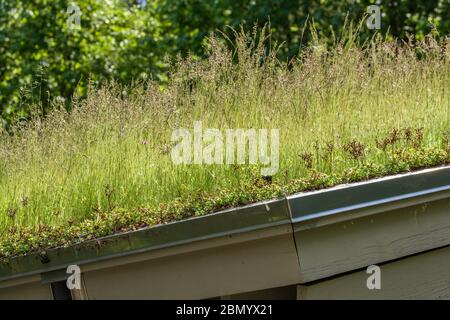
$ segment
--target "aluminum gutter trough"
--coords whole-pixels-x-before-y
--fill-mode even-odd
[[[227,296],[247,292],[291,285],[308,286],[311,282],[361,269],[371,264],[382,263],[450,245],[450,165],[356,183],[342,185],[323,190],[295,194],[287,197],[223,211],[208,215],[80,243],[71,247],[48,250],[45,255],[30,255],[13,259],[8,263],[0,264],[0,298],[28,296],[22,292],[37,292],[30,297],[53,298],[43,287],[67,277],[64,273],[69,264],[80,265],[83,275],[84,298],[95,299],[138,298],[172,299],[177,298],[198,299]]]
[[[294,195],[287,197],[292,217],[294,235],[298,250],[302,283],[317,280],[387,261],[403,257],[450,244],[450,167],[446,166],[372,180],[364,182],[338,186],[330,189]]]
[[[68,265],[75,263],[83,264],[93,262],[175,246],[193,242],[237,234],[270,227],[291,224],[287,206],[284,200],[271,200],[263,203],[259,203],[237,209],[231,209],[222,211],[205,216],[190,218],[185,220],[147,228],[136,231],[113,235],[80,243],[71,247],[48,250],[45,256],[39,255],[32,255],[15,258],[8,263],[0,264],[0,281],[17,277],[56,270],[64,268]]]
[[[431,196],[442,198],[448,197],[450,189],[450,169],[448,168],[431,169],[405,174],[398,175],[347,185],[342,185],[328,189],[289,196],[288,200],[292,213],[292,222],[295,223],[305,221],[336,214],[370,208],[375,208],[385,204],[391,204],[413,199],[422,198],[427,198]]]

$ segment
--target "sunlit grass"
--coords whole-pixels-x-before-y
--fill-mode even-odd
[[[131,89],[112,84],[90,92],[86,100],[74,103],[74,108],[69,114],[61,108],[44,118],[37,118],[9,134],[3,133],[0,138],[0,233],[4,239],[21,228],[39,229],[40,225],[59,226],[76,224],[86,219],[98,219],[116,208],[131,210],[139,208],[156,208],[175,200],[190,199],[200,194],[219,195],[225,190],[238,190],[256,180],[254,166],[214,165],[173,165],[170,154],[172,130],[182,127],[192,129],[194,121],[202,121],[203,128],[253,128],[280,129],[280,169],[272,181],[282,186],[296,179],[306,178],[318,172],[333,175],[342,175],[349,170],[373,163],[382,166],[392,162],[392,156],[403,150],[429,148],[448,152],[450,96],[450,39],[438,42],[431,38],[414,45],[379,40],[361,47],[344,40],[329,50],[318,42],[311,45],[298,59],[284,64],[266,51],[263,43],[251,43],[254,38],[240,35],[235,52],[231,52],[218,40],[213,38],[209,43],[211,54],[207,60],[178,62],[174,67],[169,84],[162,89],[157,83],[141,84]],[[364,148],[361,155],[356,154],[355,145]]]

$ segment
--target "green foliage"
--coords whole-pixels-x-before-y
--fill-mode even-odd
[[[389,0],[385,1],[363,0],[345,0],[341,1],[329,0],[316,1],[306,0],[216,0],[212,1],[196,0],[159,0],[156,9],[159,18],[162,22],[161,27],[165,34],[170,35],[170,41],[167,47],[175,52],[186,52],[190,51],[202,55],[204,51],[201,45],[203,39],[211,32],[224,29],[227,25],[237,29],[241,24],[249,28],[256,24],[260,27],[270,22],[274,42],[286,43],[281,52],[281,58],[295,57],[302,45],[312,40],[312,34],[303,31],[308,21],[313,23],[320,38],[333,41],[333,37],[341,35],[345,29],[346,21],[360,21],[365,17],[368,5],[380,3],[382,15],[381,32],[397,38],[404,38],[410,33],[420,40],[433,29],[443,35],[450,35],[450,2],[446,0]],[[375,32],[364,27],[359,35],[363,41],[370,38]],[[230,38],[234,34],[229,33]]]
[[[260,26],[270,22],[273,43],[283,44],[278,56],[283,59],[295,56],[304,45],[313,40],[312,33],[304,32],[307,21],[312,22],[320,38],[333,42],[334,36],[342,34],[346,21],[360,21],[364,16],[368,5],[376,2],[372,0],[322,1],[302,0],[148,0],[145,9],[139,9],[137,0],[80,0],[74,1],[81,9],[81,30],[70,32],[67,26],[69,0],[56,1],[48,0],[0,0],[0,121],[7,123],[20,119],[27,119],[32,113],[46,114],[55,99],[65,99],[68,109],[73,94],[85,96],[87,85],[91,80],[95,85],[112,78],[129,85],[133,80],[153,77],[164,81],[166,68],[164,57],[191,52],[198,56],[205,56],[205,36],[223,29],[233,41],[234,35],[226,26],[251,28],[256,24]],[[402,38],[411,32],[419,40],[432,30],[443,35],[450,34],[450,2],[446,0],[389,0],[381,2],[382,17],[381,32]],[[363,26],[359,35],[363,41],[375,33]]]
[[[17,1],[13,0],[2,0],[0,14],[0,102],[2,118],[9,122],[12,117],[26,118],[33,111],[45,114],[55,98],[66,100],[68,106],[73,93],[81,96],[85,95],[88,82],[99,83],[103,80],[113,78],[128,83],[132,80],[157,73],[161,65],[160,59],[162,55],[158,44],[157,22],[148,12],[140,10],[135,6],[129,7],[121,0],[100,1],[94,0],[75,1],[81,11],[81,29],[69,29],[67,9],[72,2],[68,1],[36,0]],[[38,106],[39,110],[32,110],[33,106]]]

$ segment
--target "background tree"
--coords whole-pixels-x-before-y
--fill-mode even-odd
[[[313,22],[318,34],[331,43],[334,35],[342,33],[345,20],[357,21],[364,17],[367,7],[372,4],[379,4],[383,15],[380,32],[391,37],[405,38],[409,32],[419,40],[432,30],[442,36],[450,35],[450,0],[344,0],[340,1],[328,0],[315,1],[311,0],[87,0],[75,0],[81,11],[81,30],[70,31],[67,25],[69,1],[39,0],[0,0],[0,121],[5,124],[22,119],[27,119],[35,109],[44,114],[51,106],[54,99],[65,100],[69,109],[72,94],[85,95],[88,81],[97,84],[107,79],[115,79],[128,85],[134,80],[152,77],[161,80],[165,79],[166,66],[163,62],[165,56],[185,55],[189,52],[200,57],[205,55],[204,40],[207,35],[218,30],[224,30],[232,40],[233,32],[225,26],[250,28],[270,22],[273,42],[284,43],[279,58],[287,59],[296,55],[304,43],[311,41],[311,34],[302,32],[307,21]],[[371,37],[375,31],[363,28],[359,34],[361,41]]]

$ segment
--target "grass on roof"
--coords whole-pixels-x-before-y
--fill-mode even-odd
[[[42,251],[57,246],[66,246],[78,241],[208,213],[219,209],[282,196],[291,193],[450,163],[450,124],[450,38],[436,40],[431,37],[420,43],[400,43],[376,38],[363,45],[356,45],[350,34],[330,48],[318,40],[305,49],[300,56],[288,63],[279,61],[275,58],[276,48],[265,50],[267,41],[256,41],[254,36],[239,34],[233,51],[228,50],[221,39],[211,38],[208,43],[210,54],[206,60],[186,59],[175,62],[166,87],[150,81],[127,89],[112,83],[90,91],[86,100],[74,102],[74,108],[69,113],[55,100],[55,110],[44,118],[38,117],[14,128],[12,133],[0,133],[0,258]],[[176,128],[193,128],[194,121],[202,121],[203,128],[229,128],[280,129],[280,169],[270,180],[261,177],[259,165],[175,165],[171,159],[171,133]]]

